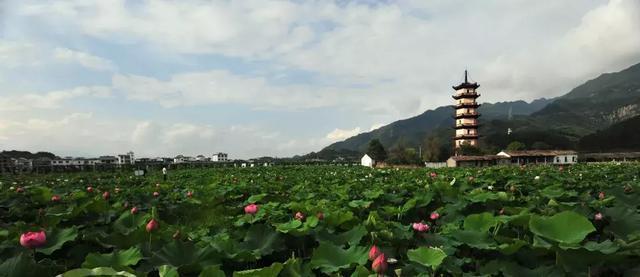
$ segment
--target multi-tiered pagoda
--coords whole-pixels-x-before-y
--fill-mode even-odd
[[[475,101],[480,95],[475,90],[480,86],[476,83],[470,83],[468,80],[467,71],[465,70],[464,82],[452,88],[456,91],[452,98],[456,100],[455,109],[455,127],[454,148],[455,156],[460,155],[460,148],[464,145],[468,145],[478,147],[478,118],[480,115],[477,110],[480,105]]]

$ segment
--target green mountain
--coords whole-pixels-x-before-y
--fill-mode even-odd
[[[621,151],[636,151],[640,150],[640,132],[637,131],[640,129],[640,116],[637,116],[618,123],[616,123],[605,129],[601,130],[589,135],[585,136],[580,140],[578,145],[580,150],[592,152]]]
[[[522,101],[491,103],[485,103],[479,108],[481,125],[479,131],[482,136],[480,142],[484,152],[491,153],[506,147],[512,141],[522,141],[529,149],[560,148],[577,148],[581,138],[618,123],[640,115],[640,63],[619,72],[604,74],[577,87],[561,97],[550,99],[540,99],[529,103]],[[360,134],[342,141],[331,144],[316,154],[322,153],[339,156],[343,152],[355,157],[355,153],[365,153],[369,141],[377,137],[387,149],[402,147],[418,148],[423,145],[425,139],[431,136],[436,137],[443,149],[449,151],[453,134],[453,109],[450,105],[423,112],[417,116],[395,122],[372,131]],[[443,157],[450,153],[443,153]],[[608,148],[605,143],[604,149]]]

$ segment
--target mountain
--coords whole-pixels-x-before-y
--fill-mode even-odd
[[[579,141],[579,149],[586,151],[595,152],[618,151],[640,151],[640,132],[637,131],[640,129],[640,116],[638,116],[616,123],[607,128],[586,136]]]
[[[619,72],[603,74],[573,89],[565,95],[552,99],[539,99],[529,103],[522,101],[491,103],[484,103],[479,107],[481,125],[479,131],[482,136],[480,142],[486,153],[495,152],[513,141],[521,141],[530,148],[576,148],[581,138],[617,123],[640,115],[640,63]],[[421,145],[428,136],[435,136],[442,145],[442,149],[450,148],[453,131],[453,109],[450,105],[429,110],[417,116],[397,121],[372,131],[360,134],[342,141],[331,144],[318,153],[329,153],[337,155],[349,152],[351,157],[354,152],[362,153],[366,151],[369,141],[377,137],[388,150],[399,147],[411,147],[416,148]],[[506,131],[511,129],[510,134]]]
[[[45,158],[54,159],[58,157],[54,154],[49,152],[42,152],[32,153],[28,151],[9,150],[11,151],[4,151],[0,152],[0,155],[5,156],[12,158],[25,158],[30,159]]]
[[[365,151],[370,140],[375,138],[379,139],[386,148],[393,148],[401,144],[417,146],[421,144],[425,137],[438,129],[449,128],[454,124],[452,106],[444,106],[433,110],[429,110],[417,116],[402,120],[397,121],[369,132],[362,133],[340,142],[333,143],[324,149],[336,151],[342,150],[357,151],[361,153]],[[491,103],[485,103],[480,106],[479,111],[482,115],[482,120],[501,119],[507,120],[509,116],[510,110],[512,116],[529,115],[541,109],[554,100],[542,98],[529,103],[522,101]]]

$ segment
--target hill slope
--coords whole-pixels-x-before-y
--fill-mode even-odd
[[[582,137],[608,127],[614,124],[640,115],[640,63],[619,72],[603,74],[573,89],[569,93],[554,99],[542,99],[527,103],[523,101],[492,103],[484,103],[478,110],[482,114],[480,132],[483,136],[480,143],[489,153],[504,147],[509,143],[517,140],[525,143],[529,148],[533,146],[551,148],[575,148]],[[337,153],[343,151],[364,153],[370,140],[377,137],[388,150],[400,145],[419,146],[427,136],[437,136],[444,146],[451,143],[450,138],[453,134],[451,127],[453,123],[451,105],[427,111],[417,116],[397,121],[370,132],[362,133],[342,141],[333,143],[322,150]],[[507,134],[508,129],[512,130],[511,134]]]

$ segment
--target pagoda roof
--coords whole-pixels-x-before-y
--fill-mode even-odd
[[[466,69],[465,72],[464,82],[456,86],[453,86],[453,89],[456,90],[467,88],[474,89],[476,89],[480,86],[475,82],[472,83],[468,81],[468,74]]]

